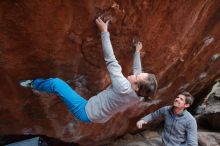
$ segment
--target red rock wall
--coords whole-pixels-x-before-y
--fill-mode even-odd
[[[147,0],[122,0],[118,1],[108,0],[55,0],[57,1],[50,0],[5,0],[0,2],[0,81],[1,85],[0,94],[0,128],[1,134],[41,134],[67,141],[72,141],[87,145],[92,143],[93,145],[107,142],[116,137],[135,130],[135,123],[138,118],[170,102],[176,95],[179,90],[186,89],[195,95],[202,90],[220,75],[220,32],[220,0],[188,0],[184,1],[180,0],[159,0],[155,1]],[[100,91],[110,83],[104,63],[100,41],[100,36],[94,22],[98,15],[104,18],[111,18],[110,31],[115,54],[123,68],[124,75],[128,75],[131,71],[132,57],[133,52],[132,45],[132,41],[141,40],[144,47],[142,57],[142,63],[145,71],[157,74],[159,82],[159,89],[157,93],[157,101],[133,107],[125,112],[117,115],[111,120],[104,124],[85,124],[75,121],[57,96],[45,96],[40,97],[35,95],[29,90],[23,89],[19,87],[19,80],[40,77],[59,77],[67,81],[82,95],[88,98]]]

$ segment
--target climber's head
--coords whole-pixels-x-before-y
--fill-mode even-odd
[[[127,78],[131,84],[132,88],[134,89],[138,96],[140,96],[145,98],[145,100],[149,98],[150,97],[152,98],[154,95],[157,89],[157,82],[156,78],[154,74],[145,73],[141,73],[136,75],[131,75]]]

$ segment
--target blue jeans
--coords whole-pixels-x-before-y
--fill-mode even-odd
[[[86,103],[87,105],[87,100],[82,97],[73,90],[67,83],[62,80],[58,78],[51,78],[47,79],[35,79],[33,82],[33,88],[41,92],[53,93],[59,96],[64,103],[67,107],[70,112],[79,120],[83,122],[90,122],[85,110]]]

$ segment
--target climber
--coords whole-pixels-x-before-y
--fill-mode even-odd
[[[138,128],[142,128],[143,124],[147,124],[147,123],[160,117],[164,117],[164,123],[163,130],[161,134],[162,140],[163,145],[168,146],[196,146],[198,145],[197,138],[197,124],[195,118],[185,109],[187,108],[192,104],[194,99],[193,99],[192,95],[188,92],[181,92],[175,99],[172,106],[167,106],[163,107],[152,113],[142,118],[137,122],[137,126]]]
[[[108,27],[109,21],[103,22],[100,17],[96,19],[96,23],[98,27],[101,32],[101,36],[104,58],[110,77],[112,84],[106,89],[102,91],[96,95],[90,98],[88,101],[75,92],[71,87],[62,80],[57,78],[42,79],[40,78],[33,80],[25,80],[20,82],[20,86],[32,88],[40,92],[54,93],[59,96],[64,103],[72,114],[79,120],[83,122],[88,122],[103,123],[107,121],[116,113],[124,110],[128,107],[136,103],[142,99],[146,99],[153,96],[157,88],[157,83],[155,75],[147,73],[142,73],[142,70],[140,58],[140,51],[142,48],[142,43],[140,42],[136,43],[135,46],[136,50],[134,54],[133,69],[134,74],[127,77],[127,78],[123,76],[121,67],[115,57],[112,46],[110,40],[110,35],[108,31]]]

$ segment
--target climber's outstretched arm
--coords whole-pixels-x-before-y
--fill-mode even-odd
[[[100,17],[96,19],[96,23],[98,27],[101,32],[102,47],[103,49],[104,57],[105,63],[106,61],[107,68],[109,72],[113,87],[114,91],[117,92],[125,92],[131,88],[129,81],[123,76],[121,67],[118,63],[118,62],[115,57],[110,39],[110,35],[108,31],[108,28],[109,20],[105,22],[102,21]]]
[[[135,49],[136,49],[134,54],[133,61],[133,66],[132,71],[133,69],[133,74],[137,74],[135,75],[142,73],[142,68],[140,56],[140,52],[142,48],[142,43],[141,42],[137,42],[136,44],[135,42]]]

